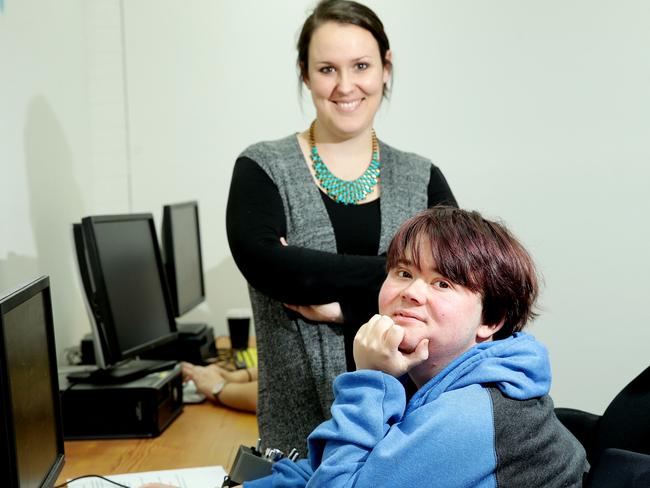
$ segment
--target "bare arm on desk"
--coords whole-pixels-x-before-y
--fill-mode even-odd
[[[257,368],[249,368],[245,370],[228,371],[216,365],[199,366],[184,362],[182,366],[183,376],[186,380],[192,379],[196,385],[197,390],[214,402],[235,409],[255,413],[257,404]],[[219,383],[226,381],[217,398],[213,394],[214,387]]]

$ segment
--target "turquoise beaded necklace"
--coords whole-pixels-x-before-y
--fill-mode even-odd
[[[372,158],[370,164],[361,176],[354,180],[344,180],[337,177],[330,171],[323,161],[318,152],[315,141],[314,132],[315,121],[310,125],[309,132],[309,141],[311,149],[310,155],[313,165],[315,175],[321,186],[328,196],[339,203],[356,205],[361,201],[373,190],[379,179],[381,167],[378,148],[378,142],[373,128],[372,133]]]

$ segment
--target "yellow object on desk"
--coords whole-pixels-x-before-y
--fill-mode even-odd
[[[234,350],[234,359],[236,369],[252,368],[256,368],[258,363],[257,358],[257,352],[256,348],[250,348],[243,350]]]
[[[242,350],[235,350],[228,348],[218,348],[218,356],[216,359],[217,364],[229,370],[236,369],[253,368],[257,368],[258,363],[257,352],[256,348],[250,346],[248,349]]]

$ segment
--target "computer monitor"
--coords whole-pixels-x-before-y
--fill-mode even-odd
[[[64,448],[61,418],[50,288],[48,277],[42,277],[13,291],[0,295],[0,476],[2,487],[15,488],[52,488],[64,464]]]
[[[205,300],[205,290],[201,248],[198,203],[194,201],[170,204],[163,206],[162,235],[162,246],[166,273],[170,289],[175,316],[179,317],[187,312]]]
[[[99,369],[89,374],[77,372],[68,376],[72,381],[111,382],[127,381],[160,369],[165,369],[173,365],[174,361],[140,360],[139,355],[175,339],[178,335],[168,292],[153,218],[151,214],[124,214],[120,215],[84,217],[81,224],[72,225],[77,259],[90,315],[96,362]]]

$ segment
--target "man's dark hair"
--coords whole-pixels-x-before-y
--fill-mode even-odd
[[[502,224],[485,219],[479,213],[445,206],[437,206],[417,214],[402,225],[391,242],[388,252],[387,269],[395,268],[400,262],[409,261],[419,268],[421,261],[420,253],[430,249],[438,272],[453,282],[481,295],[483,308],[483,323],[492,325],[504,320],[504,326],[494,335],[495,340],[505,338],[522,329],[528,321],[536,316],[533,308],[539,289],[537,273],[531,257],[521,244]]]

